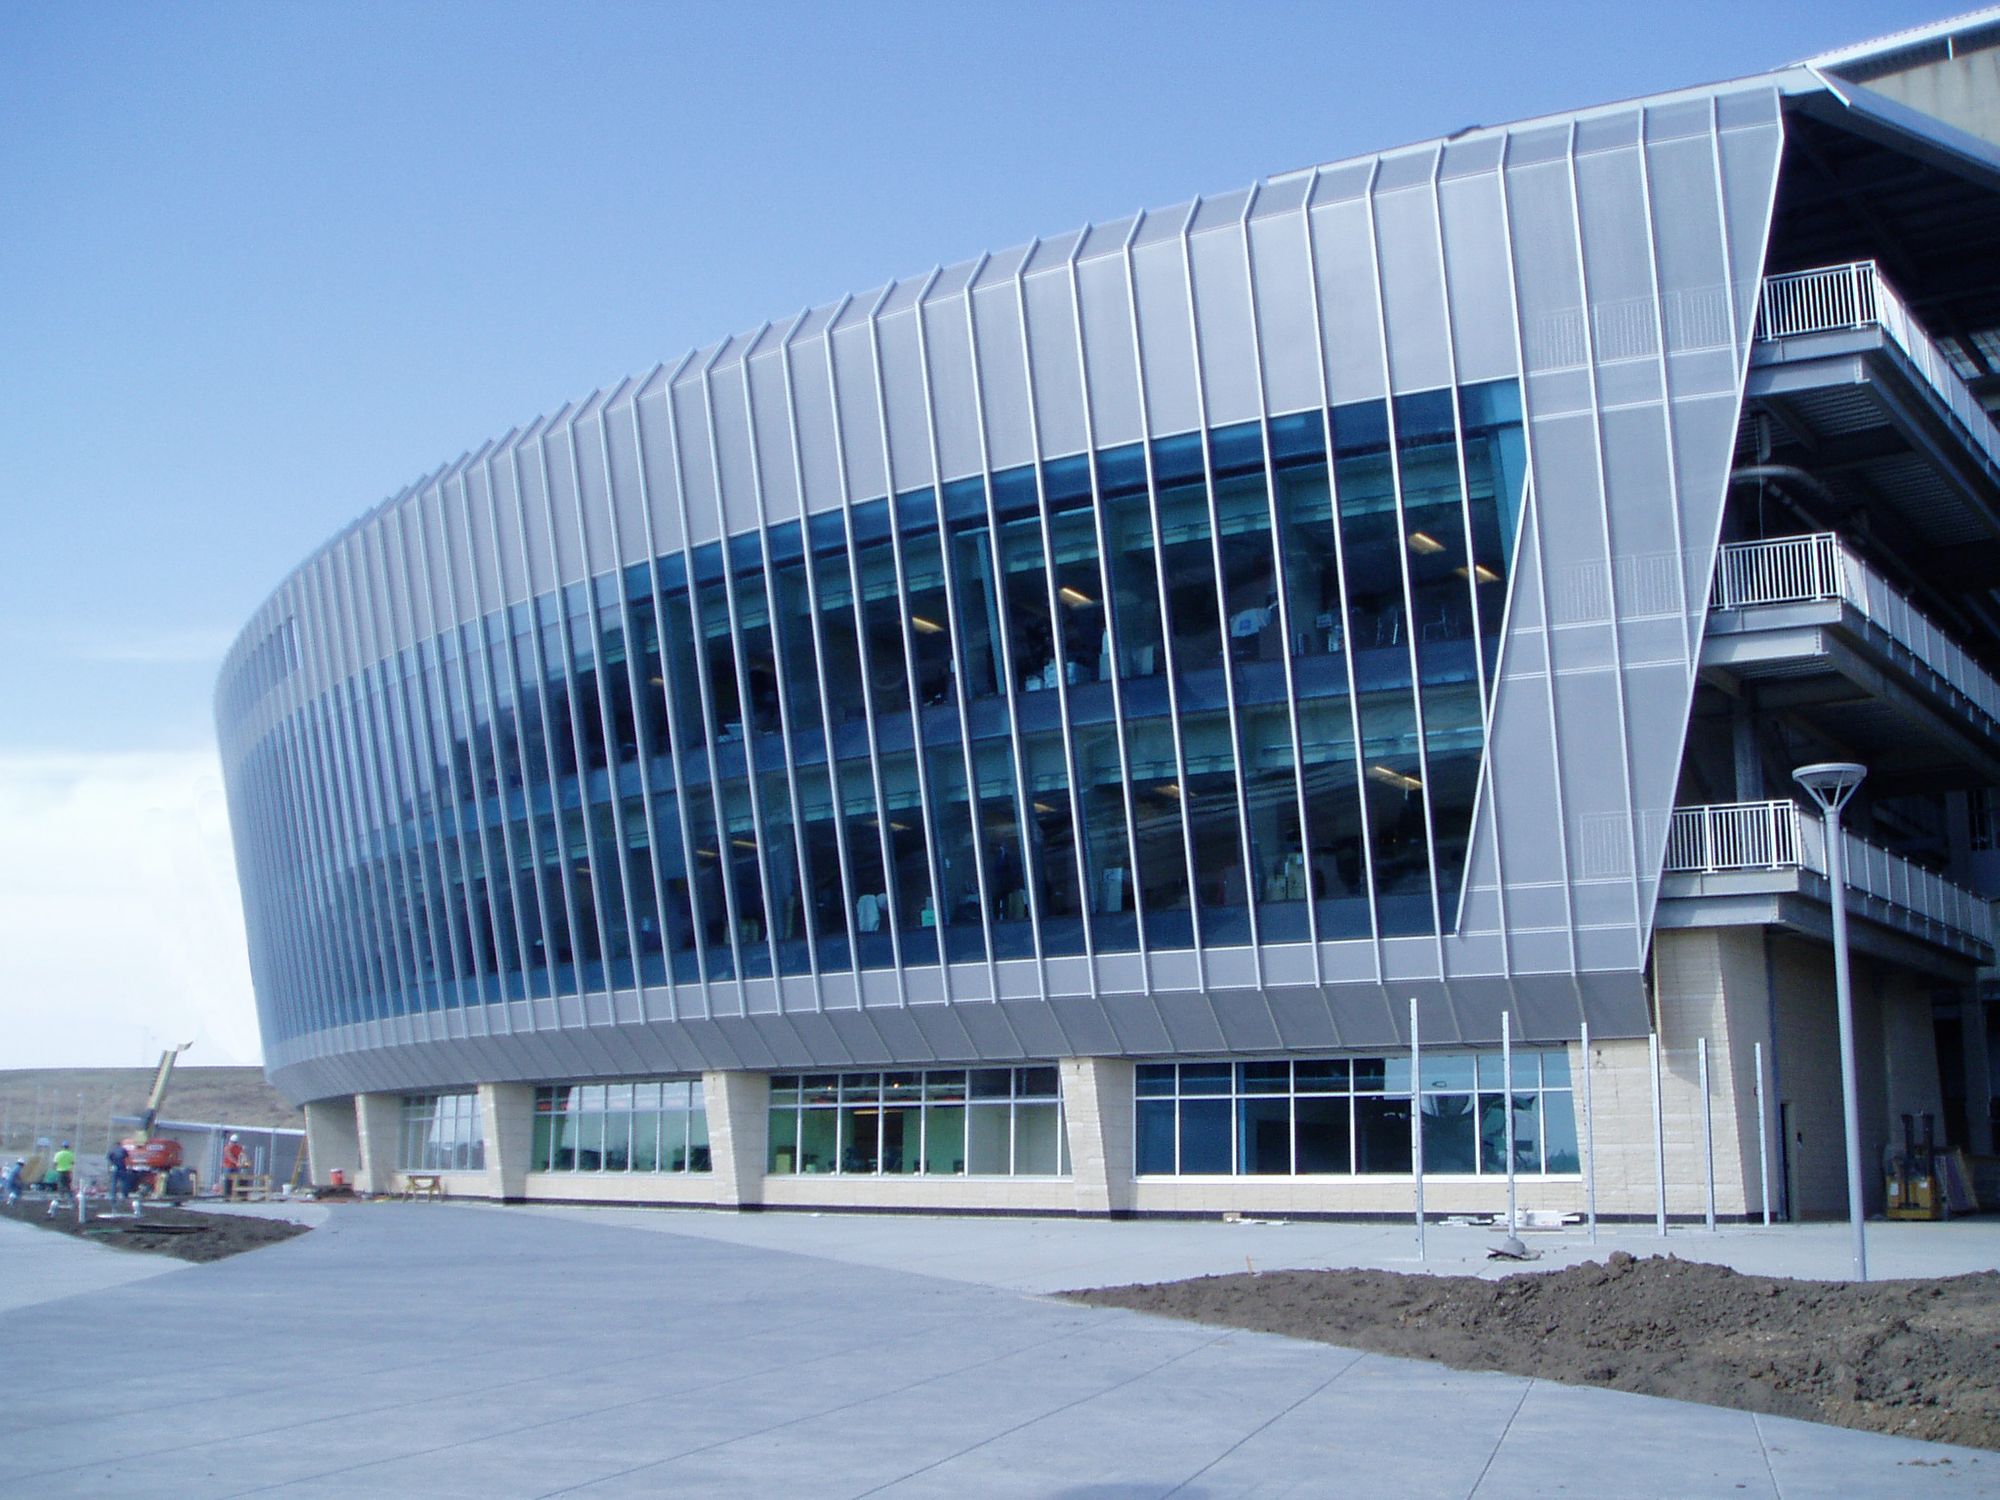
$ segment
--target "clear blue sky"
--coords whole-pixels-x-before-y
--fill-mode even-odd
[[[563,400],[721,336],[905,273],[1295,167],[1484,124],[1746,73],[1953,13],[1933,0],[1606,4],[853,3],[841,4],[10,4],[0,17],[0,757],[31,758],[39,778],[10,805],[49,806],[48,779],[66,758],[208,756],[212,673],[227,639],[284,573],[341,524],[419,475]]]

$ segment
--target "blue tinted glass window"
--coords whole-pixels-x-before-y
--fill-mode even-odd
[[[823,968],[837,969],[851,966],[848,926],[850,911],[843,884],[839,847],[841,835],[826,766],[817,761],[797,763],[792,770],[798,791],[802,822],[800,837],[809,885],[809,905],[813,933]]]
[[[1069,792],[1071,781],[1059,730],[1023,736],[1023,785],[1029,801],[1029,824],[1034,880],[1040,916],[1043,951],[1054,955],[1084,952],[1076,839]]]
[[[1077,770],[1076,786],[1083,813],[1089,908],[1093,914],[1093,943],[1098,951],[1132,951],[1138,946],[1137,918],[1133,896],[1134,871],[1127,836],[1124,776],[1115,723],[1073,727]]]
[[[978,861],[973,841],[973,825],[963,753],[958,745],[927,751],[933,839],[938,867],[939,893],[932,920],[944,935],[946,957],[958,960],[981,958],[985,953]]]
[[[756,778],[763,825],[763,847],[769,891],[768,922],[780,972],[794,974],[811,972],[811,958],[807,903],[800,884],[799,853],[792,812],[790,779],[781,771],[765,771]]]
[[[826,711],[835,726],[859,722],[866,713],[855,600],[842,518],[836,513],[812,516],[809,526],[813,550],[813,569],[817,598],[820,652],[825,676]]]
[[[1032,957],[1034,948],[1027,865],[1011,750],[1005,742],[995,741],[977,744],[974,757],[978,792],[978,832],[987,888],[994,958]]]
[[[910,751],[880,756],[879,763],[890,858],[891,918],[902,941],[903,960],[907,963],[935,962],[937,957],[937,911],[933,895],[924,812],[916,758]]]
[[[747,550],[732,544],[732,586],[741,646],[741,675],[743,705],[750,734],[776,735],[781,731],[779,670],[771,623],[770,605],[761,555],[739,556]]]
[[[953,525],[951,540],[952,569],[966,692],[969,698],[982,698],[1001,692],[1001,626],[991,534],[982,511],[977,518]]]
[[[864,627],[862,656],[876,715],[901,714],[906,720],[909,712],[909,684],[905,654],[905,607],[895,548],[889,534],[889,514],[887,501],[874,501],[853,507],[855,561]]]
[[[1136,841],[1137,874],[1147,943],[1151,948],[1191,947],[1193,937],[1181,786],[1172,727],[1168,718],[1128,719],[1127,727],[1132,814]]]
[[[894,964],[893,918],[888,878],[885,872],[883,831],[878,814],[873,777],[866,762],[842,762],[838,771],[846,835],[857,959],[861,967],[890,967]]]
[[[723,819],[721,855],[733,901],[739,972],[746,976],[768,975],[771,971],[767,914],[760,876],[759,840],[748,783],[740,778],[722,783],[720,805]]]

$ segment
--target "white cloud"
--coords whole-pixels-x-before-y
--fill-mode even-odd
[[[0,625],[0,637],[13,649],[23,649],[69,661],[115,665],[180,666],[217,665],[237,635],[235,630],[217,627],[135,630],[130,632],[57,630],[41,623]]]
[[[73,641],[72,649],[77,659],[102,663],[148,665],[199,665],[218,663],[235,637],[235,631],[219,629],[185,629],[142,635]]]
[[[140,1065],[165,1044],[196,1038],[187,1060],[199,1064],[255,1063],[261,1055],[220,772],[214,753],[143,753],[124,755],[0,754],[0,1016],[0,1067]]]

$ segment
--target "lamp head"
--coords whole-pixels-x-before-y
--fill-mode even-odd
[[[1845,806],[1867,774],[1866,766],[1849,762],[1827,762],[1798,767],[1792,776],[1812,797],[1824,813],[1837,813]]]

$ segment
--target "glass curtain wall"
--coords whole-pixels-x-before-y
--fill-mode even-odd
[[[661,1173],[709,1172],[712,1165],[702,1082],[698,1079],[672,1079],[541,1087],[536,1090],[532,1170],[546,1172],[634,1172]]]
[[[484,1130],[478,1095],[475,1091],[404,1096],[401,1103],[401,1123],[397,1161],[399,1169],[419,1171],[481,1171],[485,1167]]]
[[[768,1168],[773,1175],[882,1175],[1067,1176],[1070,1168],[1057,1068],[1046,1066],[772,1076]]]
[[[1580,1169],[1568,1052],[1560,1048],[1516,1048],[1510,1088],[1499,1051],[1424,1052],[1420,1086],[1413,1092],[1408,1054],[1266,1061],[1141,1064],[1136,1071],[1137,1172],[1142,1175],[1340,1175],[1409,1174],[1412,1166],[1410,1119],[1413,1097],[1419,1101],[1426,1176],[1504,1174],[1509,1100],[1513,1113],[1517,1173],[1571,1175]]]
[[[294,798],[347,808],[353,828],[313,830],[273,864],[314,862],[305,908],[325,934],[320,965],[297,976],[315,1003],[286,1011],[344,1021],[487,998],[848,968],[1247,943],[1296,941],[1416,933],[1456,921],[1525,477],[1518,389],[1503,381],[1180,435],[880,499],[660,558],[492,615],[369,668],[275,729],[245,760]]]

